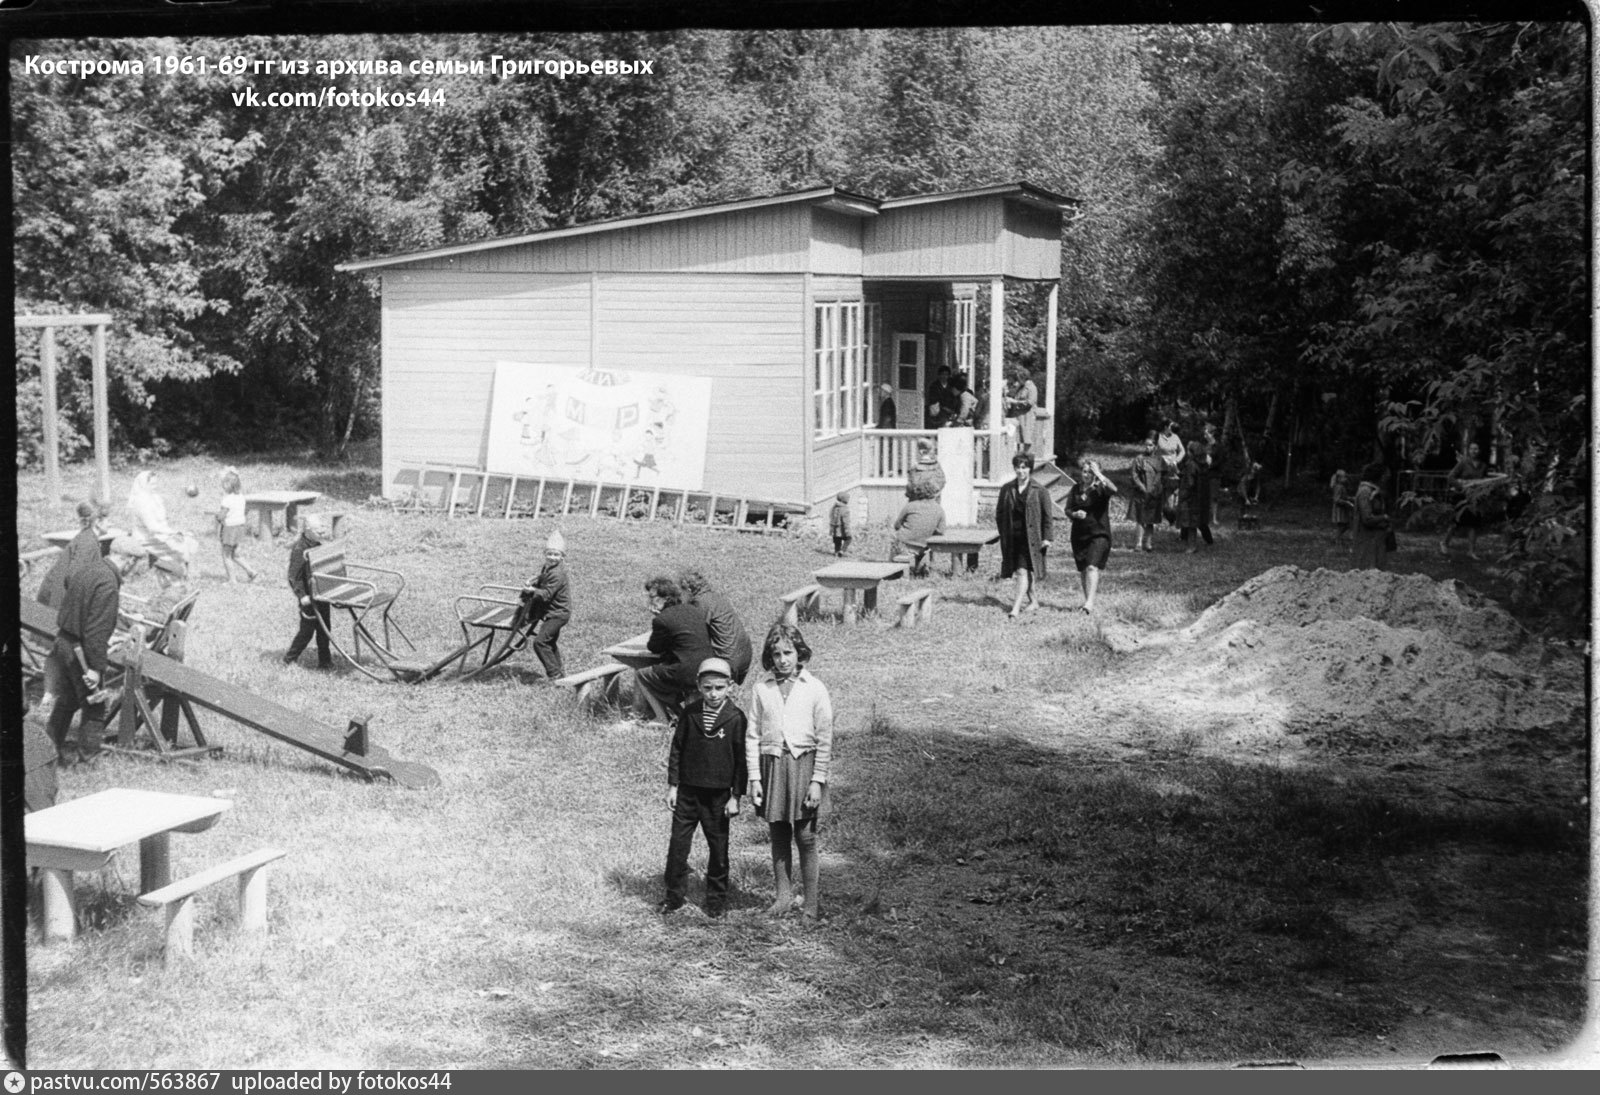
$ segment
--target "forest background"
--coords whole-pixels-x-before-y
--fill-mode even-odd
[[[335,459],[378,431],[378,281],[335,271],[336,262],[828,184],[879,197],[1025,180],[1074,197],[1080,206],[1064,232],[1057,451],[1067,457],[1098,436],[1127,441],[1162,417],[1209,418],[1270,469],[1300,466],[1311,483],[1380,455],[1393,466],[1449,466],[1463,442],[1476,439],[1539,497],[1515,528],[1504,563],[1513,588],[1532,598],[1584,579],[1589,466],[1588,39],[1580,22],[774,30],[34,41],[11,44],[14,281],[16,312],[109,312],[113,446],[128,457],[304,449]],[[334,82],[278,73],[78,75],[27,71],[27,54],[136,60],[203,55],[310,61],[521,58],[651,60],[648,76],[385,75],[388,92],[442,91],[439,103],[407,109],[242,109],[233,98],[247,82],[259,96]],[[59,424],[67,456],[86,447],[91,419],[87,334],[64,330]],[[18,466],[37,462],[42,442],[37,333],[17,332]],[[1007,306],[1006,361],[1040,368],[1044,355],[1043,303],[1017,285]]]

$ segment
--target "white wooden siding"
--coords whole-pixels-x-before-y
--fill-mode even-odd
[[[1005,257],[1005,274],[1012,277],[1039,280],[1054,280],[1060,277],[1061,224],[1059,216],[1038,208],[1007,202],[1005,214],[1005,240],[1008,253]]]
[[[803,501],[804,430],[808,422],[798,380],[805,363],[799,352],[804,326],[803,276],[612,274],[599,276],[599,367],[631,368],[678,375],[711,377],[713,382],[706,464],[706,487],[721,493],[788,501]]]
[[[862,270],[862,248],[865,222],[863,218],[836,213],[822,209],[812,209],[812,216],[809,269],[816,274],[845,274],[859,277]]]
[[[811,209],[801,203],[782,206],[699,217],[419,261],[411,268],[520,273],[605,271],[610,272],[658,271],[737,272],[802,272],[811,262]]]
[[[917,205],[883,211],[866,225],[862,273],[866,278],[899,276],[934,277],[957,275],[982,275],[1001,272],[1002,200],[996,196]]]
[[[861,434],[858,432],[813,442],[813,471],[812,498],[808,500],[814,505],[832,501],[836,494],[861,482]]]

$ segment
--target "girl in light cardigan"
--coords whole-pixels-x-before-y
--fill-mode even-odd
[[[824,799],[831,757],[833,717],[828,689],[805,668],[812,653],[797,628],[778,623],[770,629],[761,655],[765,672],[754,686],[746,748],[750,796],[758,815],[768,821],[776,894],[768,915],[783,915],[794,901],[790,839],[799,848],[804,916],[811,921],[819,917],[819,863],[816,842],[818,813]]]

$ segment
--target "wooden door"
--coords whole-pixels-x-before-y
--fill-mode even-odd
[[[919,333],[896,333],[893,337],[893,361],[897,424],[899,429],[923,429],[925,417],[925,367],[926,335]]]

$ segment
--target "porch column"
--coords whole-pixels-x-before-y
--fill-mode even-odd
[[[988,430],[994,435],[1003,430],[1003,359],[1004,307],[1004,278],[995,278],[990,283],[989,365],[989,417]]]
[[[1046,405],[1049,415],[1046,423],[1049,435],[1043,448],[1054,458],[1054,433],[1057,402],[1057,349],[1059,281],[1050,284],[1047,303],[1046,377]]]

